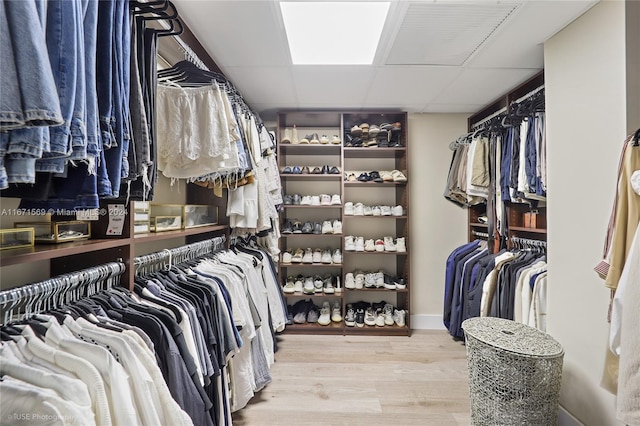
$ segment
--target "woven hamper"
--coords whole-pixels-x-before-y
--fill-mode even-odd
[[[513,321],[492,317],[466,319],[462,325],[466,339],[471,409],[471,424],[478,426],[514,426],[518,425],[537,426],[551,426],[557,424],[558,404],[564,351],[560,344],[547,334],[531,327]]]

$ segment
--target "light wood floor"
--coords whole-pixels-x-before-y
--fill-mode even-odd
[[[244,426],[283,425],[393,425],[452,426],[469,425],[469,394],[465,347],[459,342],[454,342],[445,331],[414,331],[411,337],[285,335],[278,338],[279,349],[271,373],[273,382],[255,396],[248,406],[233,415],[234,425]]]

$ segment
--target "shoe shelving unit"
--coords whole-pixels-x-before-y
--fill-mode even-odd
[[[337,299],[341,302],[343,321],[324,326],[313,323],[287,325],[286,332],[306,334],[376,335],[410,335],[410,269],[409,194],[407,114],[403,112],[282,111],[277,116],[277,141],[281,140],[285,134],[293,136],[290,144],[278,143],[278,163],[281,171],[287,166],[309,167],[336,166],[342,171],[339,175],[325,174],[280,174],[285,195],[301,195],[340,194],[342,204],[328,206],[284,205],[280,214],[281,226],[287,220],[319,222],[338,219],[342,221],[342,234],[282,234],[280,250],[330,248],[332,253],[339,248],[342,253],[342,264],[279,264],[279,275],[282,287],[289,276],[325,275],[329,273],[340,278],[341,291],[333,294],[317,293],[313,295],[283,293],[289,306],[302,299],[310,299],[319,307],[326,300],[332,303]],[[350,327],[346,326],[344,320],[347,305],[362,301],[371,303],[384,301],[406,311],[405,325]],[[383,123],[400,123],[399,147],[364,146],[352,147],[344,145],[352,127],[363,123],[379,125]],[[345,274],[356,271],[376,272],[382,269],[388,275],[402,277],[407,285],[405,289],[392,290],[380,288],[345,289]],[[374,239],[405,237],[407,252],[366,252],[344,251],[345,239],[348,235]],[[403,216],[356,216],[344,214],[343,205],[348,201],[370,205],[404,206]],[[407,178],[407,182],[375,182],[345,181],[345,172],[367,172],[399,169]],[[291,130],[296,126],[298,140],[315,133],[319,136],[326,135],[330,141],[337,134],[342,144],[299,144]]]

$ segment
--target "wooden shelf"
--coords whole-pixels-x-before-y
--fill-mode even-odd
[[[325,267],[342,267],[343,264],[337,264],[333,263],[329,264],[325,263],[285,263],[280,263],[279,266],[281,269],[292,267],[312,268]]]
[[[408,251],[406,252],[400,252],[400,253],[393,251],[374,252],[362,251],[345,251],[347,250],[343,251],[343,257],[345,253],[346,254],[370,255],[393,255],[404,256],[408,255]]]
[[[377,182],[369,181],[371,182],[349,181],[345,181],[344,184],[346,186],[368,186],[373,187],[378,186],[382,187],[389,186],[403,186],[407,185],[407,182]]]
[[[64,243],[53,245],[37,245],[33,247],[18,249],[11,249],[0,252],[0,262],[2,266],[6,266],[52,259],[90,252],[128,246],[132,243],[130,238],[119,238],[117,239],[93,239]]]
[[[407,293],[409,289],[387,289],[383,287],[379,288],[373,288],[351,289],[345,289],[345,291],[350,293],[353,292],[375,292],[396,293]]]
[[[189,236],[194,235],[205,234],[211,232],[216,232],[224,230],[228,228],[228,225],[214,225],[210,226],[206,226],[187,229],[154,233],[136,234],[133,239],[135,243],[140,243],[165,240],[169,239]]]
[[[280,236],[284,238],[295,237],[302,237],[300,236],[309,237],[343,237],[343,234],[315,234],[297,233],[294,233],[290,234],[283,234]]]
[[[342,204],[338,205],[283,205],[284,208],[301,208],[316,209],[320,208],[321,209],[330,209],[343,208]]]
[[[339,144],[324,144],[280,144],[279,146],[282,152],[286,152],[287,154],[298,155],[310,154],[315,155],[340,155],[341,145]]]
[[[382,215],[378,216],[370,215],[345,215],[343,219],[346,220],[351,219],[355,219],[357,218],[358,220],[363,219],[408,219],[408,216],[405,215],[401,216],[395,216],[391,215],[391,216],[387,215],[383,216]]]
[[[298,334],[343,334],[344,327],[343,322],[337,323],[332,322],[330,325],[324,326],[315,323],[295,324],[287,325],[285,329],[285,333]]]
[[[542,234],[546,234],[548,229],[544,228],[537,228],[517,227],[509,227],[509,230],[514,231],[531,233]]]
[[[488,228],[488,224],[477,222],[471,222],[469,225],[473,227],[486,228]]]
[[[376,326],[372,326],[364,325],[364,327],[345,327],[344,331],[346,335],[395,335],[410,336],[410,330],[408,326],[400,327],[396,325],[380,327]]]
[[[393,157],[398,158],[403,157],[406,153],[406,147],[376,147],[345,147],[343,150],[345,158],[386,158]]]
[[[286,297],[310,298],[314,298],[341,297],[343,293],[336,293],[332,294],[322,293],[307,294],[303,293],[286,293],[282,292],[283,296]]]
[[[295,174],[281,173],[280,175],[281,179],[294,180],[325,180],[329,181],[334,180],[342,180],[343,178],[342,173],[336,174]]]

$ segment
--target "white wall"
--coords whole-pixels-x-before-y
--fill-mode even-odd
[[[467,241],[467,210],[459,207],[444,198],[443,194],[452,154],[448,144],[467,131],[467,114],[409,114],[408,121],[411,144],[409,148],[409,165],[411,184],[410,203],[411,251],[411,311],[413,328],[442,328],[445,262],[447,257],[453,249]]]
[[[550,189],[548,196],[549,288],[548,332],[563,345],[565,351],[561,405],[586,425],[598,426],[619,424],[615,419],[615,397],[600,387],[608,332],[607,315],[610,293],[592,269],[601,259],[603,242],[614,197],[618,160],[626,133],[625,50],[625,3],[620,1],[603,1],[545,43],[545,71],[547,126],[548,177]]]

